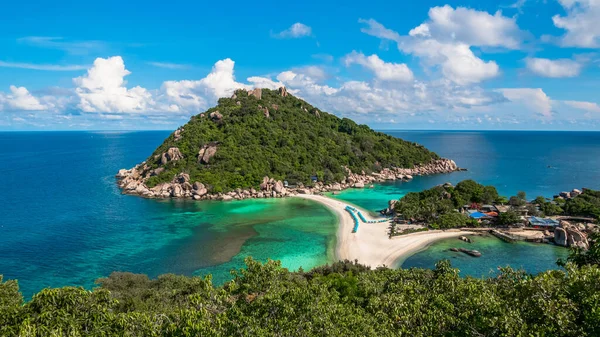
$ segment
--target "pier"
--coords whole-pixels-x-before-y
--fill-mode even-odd
[[[509,243],[513,243],[517,241],[517,238],[507,234],[494,229],[493,228],[490,232],[491,234],[504,241]]]

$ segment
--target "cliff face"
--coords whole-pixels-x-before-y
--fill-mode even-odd
[[[419,145],[376,132],[366,126],[326,113],[291,95],[283,87],[276,91],[265,89],[237,90],[231,98],[221,98],[217,106],[191,118],[190,122],[173,132],[146,161],[129,170],[123,168],[117,175],[118,183],[124,193],[156,198],[233,199],[279,197],[297,193],[314,193],[353,187],[361,187],[374,182],[399,179],[409,180],[414,175],[445,173],[459,170],[453,161],[439,158],[436,154]]]

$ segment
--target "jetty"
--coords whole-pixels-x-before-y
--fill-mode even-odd
[[[510,235],[499,231],[495,229],[491,229],[489,232],[496,237],[506,242],[511,243],[518,241],[518,239]]]

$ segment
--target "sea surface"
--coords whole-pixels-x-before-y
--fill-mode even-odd
[[[121,168],[129,168],[142,161],[170,134],[166,131],[147,132],[0,132],[0,186],[4,187],[0,199],[2,214],[0,221],[0,274],[6,279],[17,279],[26,298],[45,287],[79,285],[91,288],[97,278],[109,275],[113,271],[128,271],[148,274],[153,277],[165,273],[192,275],[213,274],[214,283],[222,283],[230,277],[229,270],[244,267],[244,258],[249,255],[264,262],[268,258],[281,260],[284,267],[308,269],[332,261],[337,217],[324,207],[308,200],[289,199],[275,200],[251,200],[232,202],[159,201],[121,195],[113,175]],[[387,205],[388,200],[446,182],[456,182],[469,178],[497,186],[502,194],[510,195],[524,189],[531,199],[538,195],[551,196],[561,191],[579,187],[600,188],[600,132],[390,132],[391,135],[418,142],[445,157],[451,158],[469,171],[428,177],[416,177],[412,182],[375,185],[373,189],[349,190],[334,196],[376,212]],[[566,255],[567,250],[547,245],[518,244],[519,249],[490,241],[496,253],[480,260],[453,258],[464,274],[477,276],[506,263],[534,272],[555,268],[555,259]],[[432,267],[439,258],[448,258],[442,241],[406,260],[403,265]]]

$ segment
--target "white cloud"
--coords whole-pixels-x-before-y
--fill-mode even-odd
[[[523,34],[517,25],[515,18],[504,17],[499,10],[493,15],[483,11],[479,11],[462,7],[453,8],[448,5],[441,7],[434,7],[429,10],[429,20],[409,32],[409,36],[414,36],[432,38],[441,42],[457,42],[469,45],[479,46],[502,47],[510,49],[518,49],[521,43]]]
[[[285,30],[275,34],[272,34],[273,37],[278,38],[300,38],[310,36],[312,35],[312,28],[302,23],[297,22],[299,23],[295,23]]]
[[[150,92],[139,86],[128,89],[124,78],[131,73],[125,67],[123,60],[119,55],[105,59],[101,58],[97,58],[94,62],[93,66],[86,72],[88,74],[72,79],[76,86],[75,92],[79,100],[77,107],[84,112],[118,112],[122,113],[143,112],[151,110],[155,103]]]
[[[353,64],[358,64],[372,71],[375,75],[377,79],[387,81],[409,82],[414,79],[413,73],[406,64],[392,63],[385,62],[376,55],[366,56],[364,54],[354,51],[347,55],[344,59],[346,66]]]
[[[478,83],[498,76],[499,72],[499,67],[495,61],[485,61],[474,55],[469,45],[461,43],[442,43],[434,39],[421,40],[409,41],[400,46],[403,50],[422,58],[425,64],[431,66],[439,66],[444,77],[460,85],[464,85]]]
[[[553,115],[552,104],[551,100],[541,88],[508,88],[506,89],[498,89],[506,98],[513,102],[517,102],[522,103],[540,115],[546,118],[552,118]]]
[[[565,16],[556,15],[552,17],[553,22],[556,27],[566,30],[566,33],[560,39],[560,44],[564,46],[590,48],[596,48],[600,47],[600,1],[596,0],[558,0],[568,14]]]
[[[574,77],[578,76],[582,69],[583,65],[576,61],[569,59],[560,59],[552,60],[544,58],[525,58],[527,68],[532,72],[540,76],[553,78]]]
[[[14,68],[35,70],[50,71],[76,71],[83,70],[87,69],[87,66],[79,65],[58,65],[42,64],[20,63],[0,61],[0,67],[9,68]]]
[[[223,97],[231,96],[234,90],[242,88],[248,89],[252,86],[236,82],[234,75],[234,61],[228,58],[216,62],[211,72],[204,78],[200,80],[168,81],[164,82],[162,88],[166,95],[168,100],[175,104],[170,106],[172,110],[178,111],[182,108],[196,110],[208,108],[208,104],[216,102],[218,98]]]
[[[564,101],[562,102],[574,108],[590,112],[599,113],[600,113],[600,107],[597,103],[584,101]]]
[[[165,62],[147,62],[148,64],[159,68],[172,69],[185,69],[189,68],[189,66],[184,64],[171,63]]]
[[[43,103],[37,98],[32,95],[25,87],[18,87],[11,85],[9,94],[4,94],[0,93],[0,110],[19,111],[42,111],[51,108],[51,106]]]
[[[408,36],[403,36],[391,30],[374,20],[359,20],[359,22],[368,24],[360,30],[365,33],[382,39],[396,42],[400,51],[414,55],[422,59],[424,66],[439,68],[443,76],[457,84],[462,85],[474,84],[497,76],[500,72],[497,63],[493,61],[485,61],[474,54],[469,43],[475,43],[482,46],[502,46],[512,48],[518,46],[515,38],[503,42],[499,39],[511,37],[510,33],[514,33],[514,27],[498,14],[492,16],[487,13],[460,9],[454,10],[449,6],[433,8],[430,12],[430,20],[411,30]],[[473,29],[478,25],[482,26],[478,29],[487,29],[493,31],[485,33],[467,33],[468,29]],[[443,32],[445,28],[452,29],[455,33]]]

